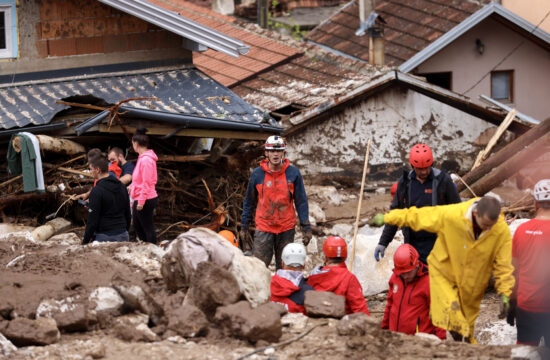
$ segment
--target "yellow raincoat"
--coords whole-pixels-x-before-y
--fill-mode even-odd
[[[495,286],[498,293],[510,296],[514,285],[513,268],[511,263],[512,241],[509,229],[502,215],[490,230],[482,232],[477,240],[474,239],[472,221],[473,211],[477,198],[463,203],[440,206],[392,210],[383,217],[386,224],[411,227],[414,231],[424,230],[438,234],[433,250],[428,257],[431,299],[430,315],[434,325],[449,330],[455,331],[475,342],[473,337],[475,321],[478,315],[481,302],[492,272],[496,281]]]

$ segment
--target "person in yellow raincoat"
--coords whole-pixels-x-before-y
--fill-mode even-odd
[[[508,301],[514,285],[513,268],[511,262],[512,241],[510,231],[500,211],[500,204],[496,198],[484,197],[457,204],[429,207],[392,210],[384,216],[384,222],[391,225],[408,226],[415,231],[424,230],[438,234],[435,245],[427,260],[430,270],[429,274],[431,298],[430,315],[434,325],[449,330],[456,340],[463,338],[475,344],[474,333],[474,324],[479,312],[481,302],[492,272],[496,281],[495,286],[502,302],[500,318],[504,316],[509,308]]]

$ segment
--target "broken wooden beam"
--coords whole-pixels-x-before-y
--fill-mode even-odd
[[[74,155],[86,152],[84,146],[75,142],[70,140],[57,138],[44,135],[36,135],[37,138],[40,145],[40,150],[47,151],[61,154],[70,155]],[[21,140],[19,136],[16,136],[13,140],[12,145],[14,150],[19,153],[21,150]]]
[[[14,195],[9,195],[0,197],[0,207],[1,207],[30,200],[42,200],[56,196],[50,193],[45,192],[43,193],[33,193]]]
[[[86,177],[90,177],[93,178],[94,176],[90,173],[63,167],[60,167],[56,165],[47,163],[43,163],[43,168],[54,169],[54,168],[57,170],[79,175]]]
[[[499,151],[490,157],[479,166],[462,177],[465,183],[469,184],[473,184],[493,169],[506,161],[539,138],[550,131],[550,117],[543,122],[528,131],[504,147]],[[462,191],[466,188],[463,183],[459,182],[457,186],[458,193]]]
[[[180,162],[185,162],[202,161],[207,160],[210,156],[210,154],[198,154],[196,155],[158,155],[158,161]]]
[[[547,132],[546,134],[539,138],[530,145],[522,149],[493,169],[483,177],[470,186],[471,190],[478,196],[482,196],[497,186],[517,172],[523,167],[543,154],[547,146],[550,145],[550,132]],[[469,189],[460,192],[460,197],[472,197],[474,196]]]

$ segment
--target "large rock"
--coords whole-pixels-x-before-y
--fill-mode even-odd
[[[123,299],[116,290],[110,287],[100,287],[93,290],[89,296],[88,299],[98,316],[110,315],[115,316],[119,315],[124,304],[124,300]]]
[[[12,344],[6,337],[0,333],[0,356],[5,356],[6,358],[10,356],[11,353],[17,351],[17,347]]]
[[[36,311],[36,318],[53,318],[56,322],[58,329],[64,332],[83,332],[88,330],[90,326],[94,325],[97,321],[94,313],[88,310],[88,304],[77,297],[70,297],[60,300],[49,299],[41,302]]]
[[[364,313],[355,313],[346,315],[339,321],[336,327],[339,335],[344,336],[362,336],[369,332],[368,331],[369,327],[374,327],[378,328],[379,326],[378,322],[373,318],[369,316]]]
[[[319,291],[306,291],[305,294],[304,304],[307,315],[313,317],[325,317],[340,318],[345,315],[345,297],[341,295],[337,295],[331,292]]]
[[[148,315],[151,321],[155,326],[161,322],[164,315],[164,310],[157,302],[138,285],[126,284],[119,280],[113,280],[113,286],[123,298],[125,307],[131,310],[136,310]]]
[[[9,322],[8,326],[4,331],[5,337],[9,339],[15,346],[46,345],[52,344],[58,342],[60,338],[60,334],[54,319],[48,318],[41,318],[34,320],[23,318],[18,318]]]
[[[147,274],[148,277],[161,278],[161,263],[165,252],[162,248],[153,244],[144,243],[139,245],[127,246],[122,246],[116,249],[113,255],[115,259],[129,265],[137,267]]]
[[[4,319],[9,320],[11,319],[11,315],[14,308],[12,304],[9,300],[2,298],[0,300],[0,317]]]
[[[205,335],[207,333],[209,324],[205,315],[195,306],[183,304],[178,308],[170,312],[168,322],[167,329],[172,331],[183,337],[187,338]]]
[[[225,335],[248,340],[254,343],[260,340],[271,342],[277,342],[282,334],[282,325],[279,310],[266,304],[253,309],[247,301],[241,301],[235,304],[219,307],[216,312],[215,320],[223,329]]]
[[[232,274],[227,270],[219,266],[212,262],[203,262],[198,265],[192,277],[189,291],[189,295],[192,302],[197,307],[210,319],[214,317],[217,307],[232,304],[238,301],[242,295],[240,291],[238,282]]]

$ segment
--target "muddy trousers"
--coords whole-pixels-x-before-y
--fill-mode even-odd
[[[263,261],[267,267],[271,262],[274,253],[275,255],[276,269],[282,269],[282,262],[281,257],[283,249],[287,244],[294,242],[295,230],[292,229],[278,234],[264,232],[256,230],[254,234],[253,255]]]
[[[145,242],[156,244],[157,240],[156,233],[154,228],[153,217],[154,210],[158,203],[158,196],[157,198],[151,199],[146,200],[142,210],[138,211],[137,206],[138,202],[134,201],[132,212],[133,221],[136,234],[139,238],[141,240]]]
[[[517,331],[517,343],[535,346],[538,346],[542,337],[544,337],[545,346],[550,348],[550,312],[544,313],[536,313],[527,311],[517,307],[516,311]]]

